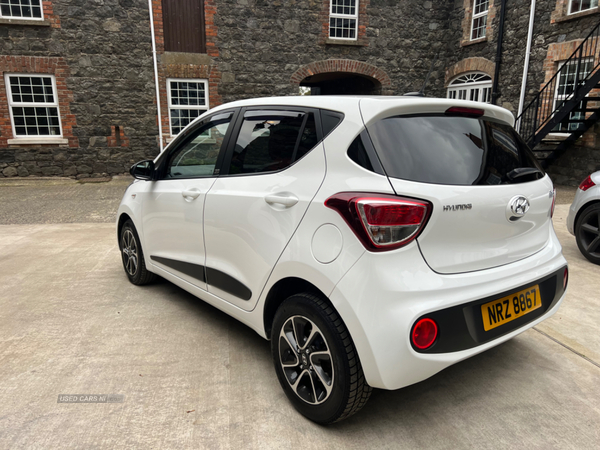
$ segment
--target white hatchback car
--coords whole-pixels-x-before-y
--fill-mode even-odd
[[[596,264],[600,264],[600,170],[593,173],[581,182],[574,199],[570,207],[567,219],[567,227],[569,232],[576,237],[578,247],[583,255],[590,261]]]
[[[514,119],[507,110],[482,103],[412,97],[329,97],[309,96],[244,100],[216,107],[195,120],[154,160],[135,164],[130,172],[137,179],[127,190],[118,211],[117,229],[125,272],[133,284],[145,284],[157,274],[246,324],[271,341],[275,371],[288,398],[301,413],[320,424],[345,419],[363,407],[373,388],[396,389],[424,380],[448,366],[500,344],[553,315],[565,295],[568,271],[551,220],[555,197],[552,183],[512,127]]]

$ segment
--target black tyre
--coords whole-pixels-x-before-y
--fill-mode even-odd
[[[580,251],[589,261],[596,264],[600,264],[600,204],[596,203],[589,206],[584,209],[577,220],[575,229],[576,241]]]
[[[138,234],[131,220],[127,220],[121,229],[119,243],[122,259],[124,269],[131,283],[138,285],[145,285],[155,280],[156,275],[146,269],[144,257]]]
[[[272,353],[276,372],[281,385],[288,398],[299,412],[314,422],[328,424],[347,418],[361,409],[369,399],[372,389],[366,382],[354,344],[343,322],[332,306],[319,297],[312,294],[297,294],[286,299],[276,312],[271,333]]]

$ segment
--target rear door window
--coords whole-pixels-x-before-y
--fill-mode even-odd
[[[245,113],[229,165],[229,175],[272,172],[282,170],[288,167],[307,153],[318,143],[317,131],[315,118],[313,112],[264,110],[258,111],[252,110]]]
[[[400,116],[383,119],[368,128],[368,132],[385,171],[390,177],[420,182],[453,185],[492,185],[531,181],[544,176],[542,169],[530,150],[510,125],[490,120],[465,117],[452,117],[440,115],[427,115],[425,116]],[[514,169],[533,169],[524,172],[528,175],[514,176]]]

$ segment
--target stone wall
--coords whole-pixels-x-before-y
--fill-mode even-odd
[[[447,2],[388,1],[372,0],[366,6],[368,21],[364,39],[356,43],[332,44],[322,37],[324,22],[328,17],[322,14],[322,0],[299,0],[294,2],[275,0],[218,0],[217,4],[219,13],[214,19],[219,31],[218,40],[221,63],[226,71],[235,74],[235,79],[220,83],[220,93],[225,101],[251,97],[298,94],[298,85],[290,82],[295,72],[312,63],[330,59],[360,61],[382,70],[391,80],[390,93],[397,95],[420,89],[436,53],[440,51],[440,56],[430,80],[428,92],[432,95],[443,95],[445,38],[447,15]]]
[[[463,71],[480,70],[494,75],[500,0],[493,0],[487,37],[475,43],[467,42],[471,0],[455,0],[447,2],[421,1],[364,0],[360,3],[359,40],[351,42],[332,41],[326,37],[328,0],[205,0],[207,55],[165,54],[162,38],[162,19],[160,0],[153,0],[158,56],[163,132],[169,133],[166,77],[203,77],[209,81],[210,106],[243,98],[295,94],[306,74],[324,67],[373,77],[381,83],[381,93],[397,95],[420,89],[433,60],[438,55],[426,92],[431,96],[445,97],[448,82]],[[0,21],[0,58],[29,58],[60,62],[61,72],[46,72],[65,78],[60,110],[66,144],[19,146],[8,144],[12,131],[5,121],[8,117],[4,81],[0,81],[0,143],[0,176],[53,175],[79,177],[111,175],[126,172],[133,162],[155,156],[159,150],[151,38],[147,0],[44,0],[46,19],[42,25],[17,25]],[[538,0],[526,100],[532,100],[546,77],[544,64],[548,64],[549,45],[582,38],[600,19],[600,14],[586,12],[573,17],[564,15],[565,0]],[[508,0],[500,76],[500,104],[517,114],[529,16],[529,2]],[[587,170],[595,164],[595,142],[591,144],[559,161],[557,167],[570,167],[578,163]]]
[[[66,62],[65,86],[70,93],[67,99],[59,91],[61,120],[65,137],[71,134],[75,140],[69,139],[69,144],[54,145],[0,145],[0,176],[28,175],[85,177],[124,173],[136,161],[153,157],[158,154],[156,114],[148,6],[147,0],[56,0],[43,3],[53,14],[48,18],[49,25],[19,25],[15,19],[12,24],[0,23],[0,52],[3,56],[59,59]],[[6,139],[11,132],[9,128],[0,139]],[[0,103],[6,108],[6,99],[0,98]],[[119,127],[119,140],[115,135],[115,127]],[[1,92],[6,93],[2,80]],[[30,72],[40,73],[33,67]]]
[[[600,20],[600,13],[597,9],[572,16],[566,16],[566,0],[537,0],[536,5],[534,30],[526,89],[525,106],[533,99],[543,85],[548,76],[547,69],[553,73],[558,70],[557,61],[553,61],[552,67],[548,68],[549,50],[553,44],[566,43],[584,38]],[[529,21],[530,3],[516,0],[507,0],[507,6],[499,84],[500,96],[497,103],[510,110],[516,117],[518,110]],[[495,62],[498,35],[494,32],[490,38],[480,42],[468,45],[464,44],[465,20],[465,4],[470,0],[455,0],[448,20],[448,57],[446,62],[448,69],[466,59],[483,58]],[[549,171],[557,183],[576,185],[592,171],[600,169],[600,160],[596,143],[594,137],[600,130],[597,128],[588,132],[575,147],[570,149],[552,165]],[[500,16],[497,12],[493,20],[492,28],[497,29]],[[501,0],[493,0],[496,8],[501,5]],[[449,82],[451,77],[447,77],[446,82]]]

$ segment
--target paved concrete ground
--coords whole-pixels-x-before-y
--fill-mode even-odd
[[[375,391],[365,409],[347,421],[328,427],[317,426],[296,413],[286,400],[272,368],[268,343],[249,329],[173,285],[164,281],[141,289],[129,284],[122,270],[112,223],[0,225],[0,440],[0,449],[98,448],[133,449],[228,448],[441,448],[526,448],[587,449],[600,447],[600,267],[588,263],[579,253],[564,225],[568,204],[557,205],[555,224],[572,272],[568,297],[555,317],[503,345],[450,368],[422,383],[397,391]],[[116,208],[120,194],[103,205],[102,195],[110,196],[97,185],[79,185],[71,181],[64,188],[74,193],[62,197],[57,189],[54,200],[36,204],[43,221],[52,219],[54,207],[60,212],[70,209],[61,199],[81,199],[78,211],[97,211],[98,222]],[[57,404],[59,394],[124,394],[123,403],[95,404]],[[5,195],[5,185],[0,188],[0,204],[25,201],[26,195]],[[35,219],[36,213],[23,208],[20,223]],[[31,191],[31,196],[49,195],[47,189]],[[0,218],[6,223],[9,210],[3,208]],[[103,186],[117,190],[113,181]]]
[[[113,222],[120,201],[126,188],[133,179],[129,176],[114,177],[110,182],[102,182],[97,179],[86,179],[79,181],[67,178],[0,178],[0,224],[66,223],[109,223]]]

